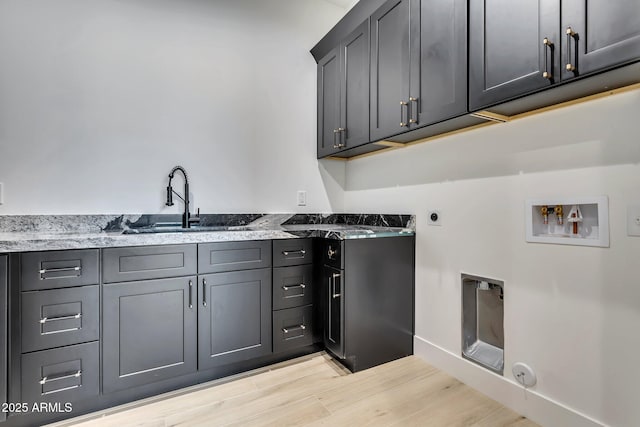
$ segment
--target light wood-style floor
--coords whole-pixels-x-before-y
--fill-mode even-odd
[[[425,426],[532,427],[536,424],[472,389],[414,356],[409,357],[354,374],[350,373],[324,353],[316,354],[273,366],[267,370],[225,383],[192,387],[185,393],[174,393],[135,404],[131,404],[57,424],[55,426],[80,426],[84,427],[123,426],[163,427],[168,426],[346,426]]]

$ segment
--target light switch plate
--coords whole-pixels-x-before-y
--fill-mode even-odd
[[[636,205],[634,206],[628,206],[627,213],[627,232],[628,236],[640,236],[640,205]]]
[[[297,205],[300,206],[306,206],[307,192],[303,190],[301,190],[297,192]]]

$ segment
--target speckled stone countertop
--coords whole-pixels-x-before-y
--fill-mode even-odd
[[[415,217],[408,215],[316,214],[312,215],[278,214],[235,214],[231,215],[201,215],[200,231],[181,231],[177,225],[181,217],[174,215],[128,215],[0,216],[0,253],[54,250],[115,247],[259,240],[286,239],[308,237],[320,237],[334,239],[374,238],[396,236],[412,236],[415,232]],[[164,227],[164,232],[149,232]],[[216,230],[227,226],[231,230]]]

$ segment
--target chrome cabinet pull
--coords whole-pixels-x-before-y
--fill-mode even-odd
[[[571,27],[567,27],[566,32],[567,52],[566,63],[565,67],[567,71],[572,72],[576,72],[577,68],[573,63],[572,65],[571,45],[573,42],[578,40],[578,34],[573,31]],[[576,64],[577,62],[577,49],[575,49],[576,53]]]
[[[56,321],[68,320],[73,319],[79,319],[82,317],[82,313],[78,313],[74,315],[55,317],[48,318],[48,317],[41,318],[39,322],[41,324],[45,324],[49,322]]]
[[[304,283],[300,283],[302,284],[286,286],[282,286],[282,289],[285,291],[287,291],[291,289],[298,288],[302,288],[302,289],[306,288],[306,285]]]
[[[418,111],[419,109],[418,98],[411,97],[410,96],[409,101],[415,103],[415,120],[414,118],[410,118],[409,121],[410,124],[418,124],[418,119],[419,115]]]
[[[338,141],[337,148],[341,148],[345,147],[345,145],[344,141],[346,129],[341,127],[337,129],[339,135],[338,136]]]
[[[81,271],[81,266],[77,266],[75,267],[65,267],[61,268],[41,269],[39,271],[40,274],[51,273],[59,272],[74,271]]]
[[[334,129],[333,132],[333,148],[335,149],[339,148],[336,142],[336,137],[339,132],[338,129]]]
[[[293,331],[300,330],[304,331],[306,328],[307,327],[303,324],[297,326],[286,328],[282,328],[283,333],[285,333],[285,334]]]
[[[282,251],[282,254],[285,256],[287,256],[295,254],[301,254],[303,257],[306,253],[306,250],[302,249],[303,250],[291,251]]]
[[[549,80],[553,79],[553,77],[552,72],[549,71],[548,64],[548,58],[547,51],[549,51],[551,56],[552,55],[553,55],[554,46],[552,42],[546,37],[543,39],[544,51],[544,70],[542,74],[542,77]]]
[[[203,295],[203,306],[206,307],[207,307],[206,294],[206,285],[207,287],[206,279],[203,279],[202,289]]]
[[[57,381],[76,377],[77,378],[81,377],[82,373],[81,369],[76,371],[69,372],[56,376],[51,376],[53,377],[47,376],[43,377],[39,382],[39,384],[44,385],[48,383]]]
[[[336,293],[336,279],[340,278],[341,276],[341,274],[337,273],[333,273],[332,276],[332,282],[333,286],[332,291],[332,298],[335,299],[340,297],[341,295],[341,293]]]
[[[407,107],[407,119],[409,114],[408,109],[408,102],[404,101],[400,101],[400,114],[401,116],[400,127],[407,127],[408,125],[409,124],[405,121],[404,120],[404,107]]]
[[[192,295],[193,285],[192,280],[189,280],[189,309],[193,309],[192,299]]]

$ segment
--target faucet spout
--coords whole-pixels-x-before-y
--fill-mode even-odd
[[[181,166],[175,166],[168,175],[169,179],[167,190],[167,199],[166,206],[173,206],[173,196],[174,194],[184,202],[184,212],[182,218],[182,228],[190,228],[192,222],[196,222],[199,220],[195,218],[190,218],[190,214],[189,207],[190,203],[189,198],[189,185],[187,171]],[[183,196],[181,196],[172,188],[171,183],[174,176],[179,170],[184,176],[184,189]]]

